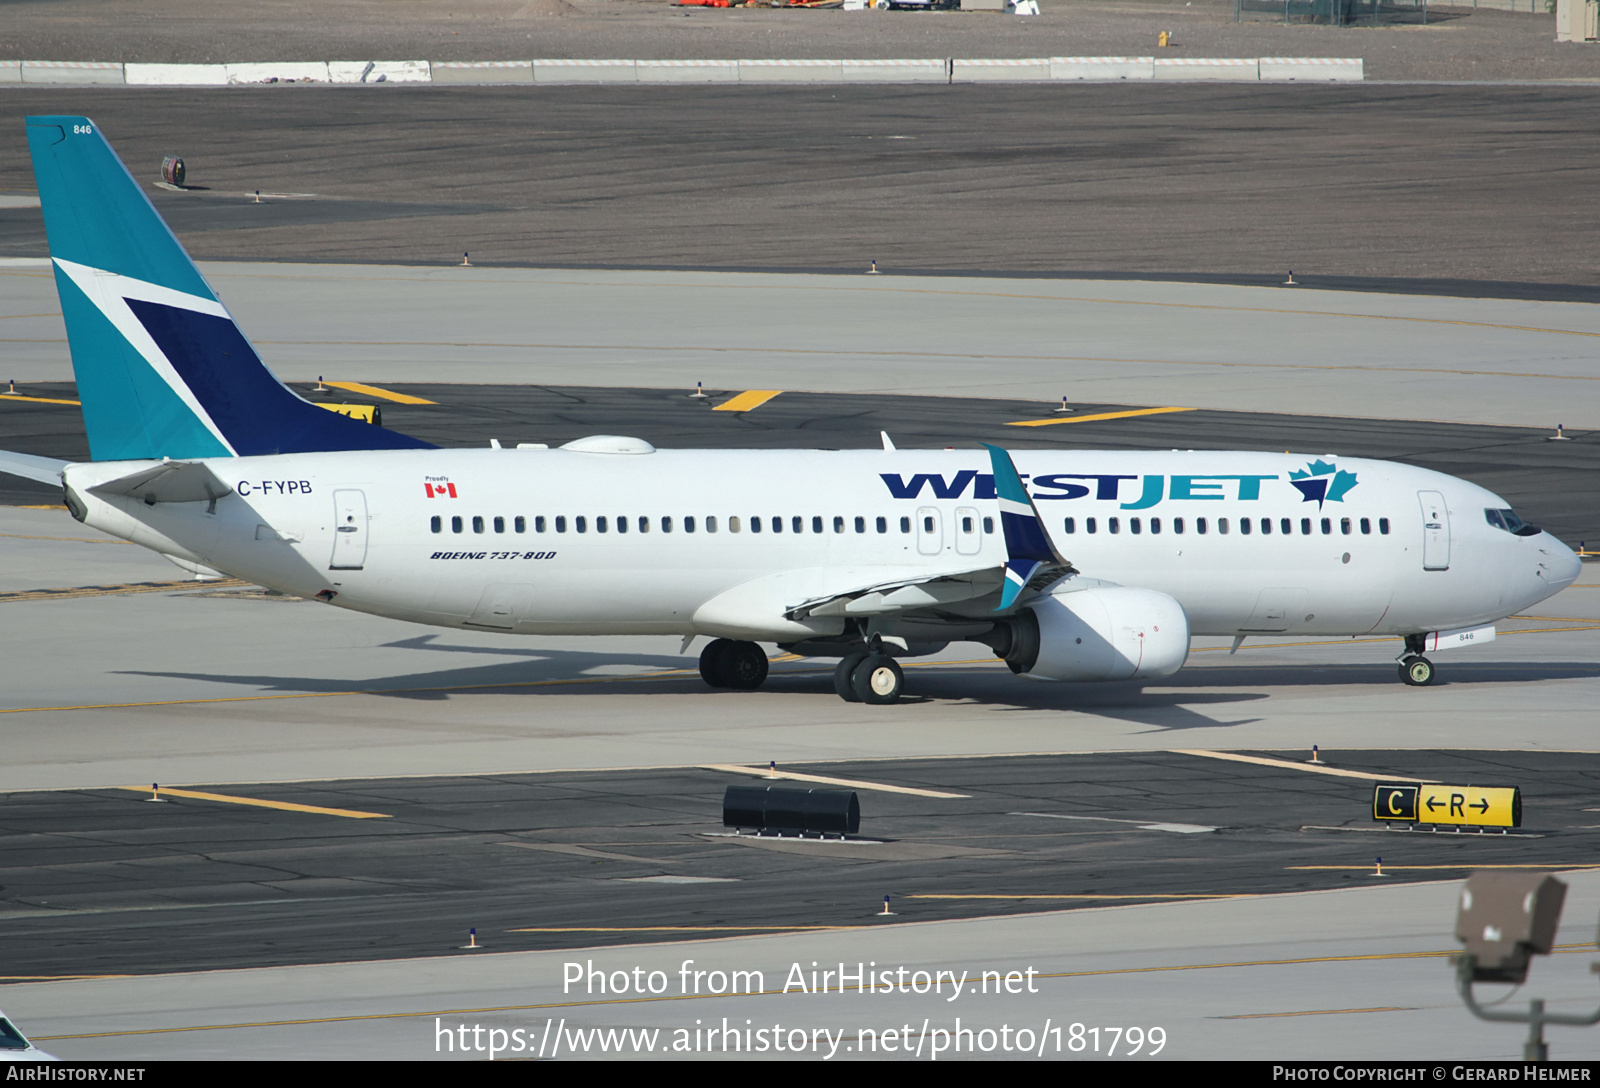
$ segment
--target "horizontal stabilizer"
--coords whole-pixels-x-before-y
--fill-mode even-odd
[[[233,488],[218,477],[209,466],[201,462],[167,461],[91,487],[88,491],[101,496],[128,496],[148,503],[213,501],[232,493]]]
[[[62,471],[73,462],[38,456],[4,451],[0,451],[0,471],[49,485],[58,486],[62,483]]]

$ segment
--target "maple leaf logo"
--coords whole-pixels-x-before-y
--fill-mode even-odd
[[[1358,482],[1356,474],[1339,469],[1331,463],[1318,459],[1310,464],[1306,470],[1293,471],[1289,474],[1291,484],[1303,494],[1303,501],[1316,501],[1320,510],[1326,501],[1342,502],[1343,498]]]

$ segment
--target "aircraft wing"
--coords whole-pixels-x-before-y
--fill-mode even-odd
[[[988,446],[994,471],[1007,550],[1007,563],[887,581],[807,600],[785,611],[786,619],[799,620],[811,616],[878,616],[945,607],[994,597],[993,613],[1012,609],[1025,591],[1036,591],[1064,576],[1079,572],[1056,550],[1031,499],[1020,480],[1008,453],[999,447]]]
[[[794,621],[812,616],[877,616],[901,614],[924,609],[937,609],[973,602],[988,606],[988,610],[998,612],[1008,606],[1000,604],[1003,591],[1008,586],[1006,566],[994,565],[944,573],[884,581],[809,599],[787,609],[784,616]],[[1025,584],[1020,586],[1013,599],[1024,589],[1037,590],[1075,571],[1069,566],[1040,564]]]
[[[73,462],[38,456],[4,451],[0,451],[0,472],[18,476],[41,483],[59,486],[62,482],[62,471]]]

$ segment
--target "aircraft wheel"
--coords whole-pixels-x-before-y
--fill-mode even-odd
[[[757,643],[743,641],[732,642],[724,649],[719,662],[721,679],[726,687],[738,690],[754,690],[760,687],[767,677],[769,665],[767,656]]]
[[[1432,683],[1434,676],[1434,669],[1432,664],[1427,658],[1419,656],[1413,656],[1405,659],[1401,664],[1399,668],[1401,678],[1407,685],[1416,686],[1425,686]]]
[[[853,676],[857,667],[868,658],[868,654],[859,651],[847,655],[840,660],[834,672],[834,688],[839,697],[847,702],[861,702],[853,687]]]
[[[903,673],[897,662],[887,655],[876,654],[867,656],[854,671],[852,678],[852,688],[862,702],[872,705],[884,705],[897,702],[903,689]]]
[[[714,640],[703,649],[699,659],[699,670],[703,680],[709,686],[715,688],[729,687],[722,661],[725,650],[734,645],[732,640],[719,638]]]

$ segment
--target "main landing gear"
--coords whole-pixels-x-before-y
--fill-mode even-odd
[[[1404,683],[1411,686],[1426,686],[1432,684],[1434,677],[1434,666],[1422,653],[1425,644],[1423,635],[1409,635],[1404,638],[1406,648],[1399,665],[1399,674]]]
[[[834,687],[837,694],[847,702],[860,702],[872,705],[887,705],[898,701],[903,689],[903,674],[900,666],[891,656],[878,652],[864,652],[858,651],[841,658],[834,672]]]
[[[768,658],[757,643],[718,638],[711,642],[700,654],[699,669],[703,679],[710,687],[740,690],[755,690],[763,684],[768,674]]]

